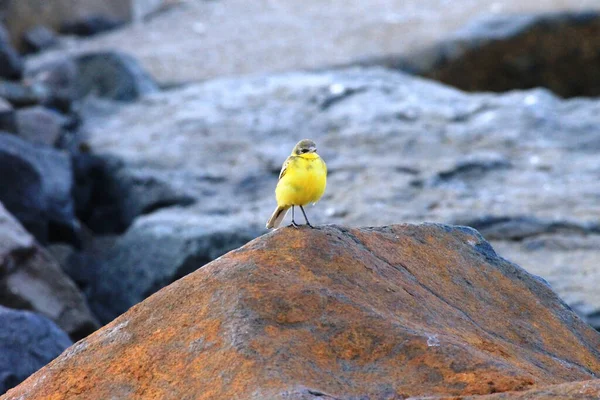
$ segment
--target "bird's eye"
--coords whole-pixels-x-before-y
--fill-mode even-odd
[[[301,153],[302,151],[302,153],[306,153],[310,150],[308,149],[302,149]]]

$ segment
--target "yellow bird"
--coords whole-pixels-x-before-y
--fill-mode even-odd
[[[297,143],[291,154],[286,160],[283,165],[279,176],[279,180],[275,191],[277,203],[277,207],[268,221],[266,225],[267,229],[276,228],[280,225],[286,214],[289,208],[292,208],[292,224],[295,228],[298,226],[294,220],[294,207],[299,206],[304,216],[307,225],[312,227],[307,217],[303,207],[310,203],[316,203],[322,196],[326,187],[327,168],[325,163],[317,153],[316,145],[312,140],[304,139]]]

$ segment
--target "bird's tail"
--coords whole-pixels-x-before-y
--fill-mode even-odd
[[[275,210],[272,215],[269,219],[266,225],[267,230],[268,229],[275,228],[279,227],[279,226],[283,220],[287,212],[290,207],[288,206],[278,206]]]

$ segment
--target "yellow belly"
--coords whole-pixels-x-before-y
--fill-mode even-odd
[[[276,197],[278,205],[283,207],[295,205],[302,206],[317,202],[322,196],[325,190],[327,170],[325,164],[319,156],[311,158],[296,157],[287,167],[284,176],[280,179],[276,188]]]

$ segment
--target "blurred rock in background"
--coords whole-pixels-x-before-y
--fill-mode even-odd
[[[84,0],[54,0],[50,2],[34,0],[0,0],[0,14],[4,20],[13,43],[20,49],[24,49],[31,44],[32,29],[38,29],[37,38],[41,33],[39,29],[48,30],[81,36],[88,36],[114,29],[127,21],[140,20],[158,10],[167,4],[176,2],[172,0],[110,0],[106,1]],[[42,33],[47,36],[46,32]]]
[[[36,243],[34,239],[8,212],[0,203],[0,236],[1,240],[0,251],[0,304],[8,307],[35,311],[51,319],[61,328],[77,340],[94,331],[98,326],[87,305],[76,286],[63,272],[58,264],[49,254]]]
[[[51,361],[72,344],[67,334],[60,330],[54,323],[43,316],[26,311],[19,311],[0,306],[0,351],[2,355],[0,359],[0,394],[17,385],[31,374]]]

